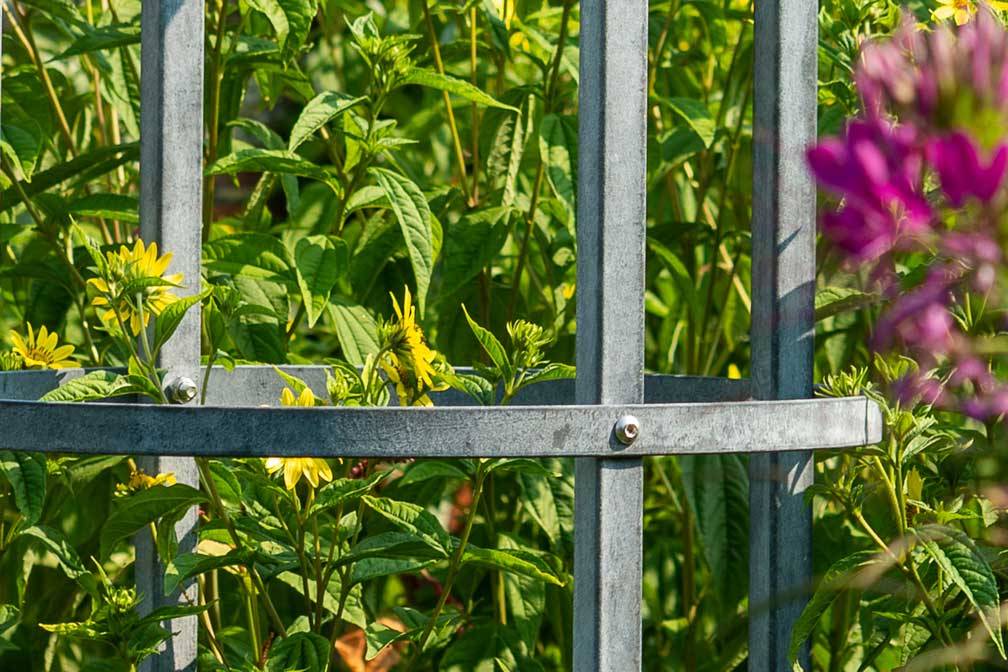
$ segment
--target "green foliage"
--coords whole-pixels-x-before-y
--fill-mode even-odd
[[[512,403],[529,384],[573,377],[579,6],[574,2],[372,3],[294,0],[207,3],[202,274],[177,283],[154,271],[125,279],[112,258],[132,242],[139,217],[139,3],[16,1],[5,23],[3,63],[0,197],[0,333],[42,323],[76,346],[80,365],[117,367],[76,377],[45,399],[82,402],[134,394],[166,402],[157,353],[185,317],[200,308],[205,364],[328,362],[332,366],[314,404],[424,403],[428,392],[451,386],[481,404]],[[200,460],[203,495],[162,475],[144,475],[123,458],[34,456],[0,452],[0,668],[127,671],[166,635],[160,624],[135,617],[129,585],[133,534],[155,534],[166,568],[164,591],[195,579],[209,600],[201,607],[201,670],[362,669],[366,661],[401,670],[570,670],[574,471],[569,460],[331,461],[306,467],[321,482],[286,488],[261,460]],[[883,392],[909,363],[872,361],[866,346],[880,298],[822,251],[816,363],[828,394],[869,394],[886,405],[886,443],[819,461],[815,496],[818,585],[793,634],[793,654],[810,642],[815,669],[889,670],[942,649],[968,662],[1001,654],[998,605],[1005,574],[998,506],[988,492],[1004,469],[993,456],[1004,428],[885,402]],[[751,1],[654,0],[650,3],[646,340],[646,367],[656,373],[745,375],[749,349],[753,41]],[[744,457],[650,459],[646,467],[644,645],[648,670],[728,671],[746,668],[748,484]],[[892,31],[899,9],[893,0],[837,0],[820,4],[820,130],[832,133],[859,104],[849,78],[862,40]],[[175,554],[174,523],[194,503],[203,515],[197,552]],[[128,314],[155,311],[151,334],[103,318],[100,293]],[[416,330],[404,330],[388,301],[409,286],[418,306]],[[403,363],[425,347],[434,355],[429,386]],[[149,300],[161,291],[190,295],[160,307]],[[18,356],[0,351],[0,370],[21,368]],[[923,21],[934,2],[910,3]],[[119,281],[106,293],[90,281]],[[306,384],[285,378],[297,398]]]

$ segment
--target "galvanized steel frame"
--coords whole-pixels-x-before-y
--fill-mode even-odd
[[[256,405],[276,402],[280,381],[269,367],[240,367],[233,373],[211,372],[209,399],[215,406],[195,408],[121,404],[66,405],[29,402],[82,371],[0,373],[0,417],[9,449],[69,452],[120,452],[150,456],[152,470],[173,471],[185,482],[198,483],[191,455],[463,456],[576,456],[576,511],[574,665],[576,672],[622,672],[641,669],[641,595],[641,512],[643,455],[748,452],[750,456],[750,671],[785,670],[790,631],[811,580],[811,523],[801,496],[813,479],[809,450],[878,442],[883,427],[878,407],[864,399],[812,400],[815,263],[815,189],[803,166],[802,151],[816,137],[816,3],[805,0],[755,0],[755,47],[752,381],[643,375],[643,329],[648,9],[647,0],[585,0],[581,5],[579,129],[577,380],[536,385],[507,408],[469,407],[457,393],[442,394],[435,409],[262,409]],[[173,270],[199,278],[203,59],[203,0],[158,0],[144,3],[142,19],[142,101],[141,216],[143,236],[174,252]],[[160,364],[174,377],[199,378],[199,315],[194,311],[163,352]],[[147,663],[146,671],[196,670],[196,620],[174,620],[174,637],[165,652]],[[162,597],[156,556],[148,540],[138,539],[137,582],[151,605],[177,601],[180,595]],[[627,413],[640,420],[640,437],[629,446],[615,439],[613,427]],[[322,392],[324,367],[286,367]],[[195,513],[180,522],[181,551],[195,547]]]

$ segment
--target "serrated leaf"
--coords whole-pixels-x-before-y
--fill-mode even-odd
[[[426,300],[434,263],[434,251],[430,209],[425,197],[417,185],[408,178],[397,173],[382,168],[372,168],[371,172],[385,193],[398,222],[405,241],[416,283],[416,300],[421,317],[425,314]]]
[[[470,544],[463,551],[462,564],[474,564],[517,574],[560,586],[564,585],[564,580],[544,561],[533,553],[520,550],[483,549]]]
[[[518,112],[516,108],[498,101],[488,94],[464,80],[441,74],[433,70],[422,68],[414,68],[400,81],[401,85],[416,85],[439,90],[462,97],[478,105],[500,108]]]
[[[703,102],[695,99],[679,97],[660,99],[662,103],[686,122],[689,126],[701,139],[707,149],[711,146],[715,138],[717,130],[717,125],[706,106]]]
[[[470,316],[464,305],[462,307],[467,321],[473,334],[496,368],[505,379],[511,379],[513,372],[511,363],[504,347],[494,334],[480,325]]]
[[[158,316],[155,321],[154,352],[158,351],[171,337],[178,328],[188,311],[199,304],[212,292],[212,288],[208,288],[198,294],[182,297],[166,306]]]
[[[28,525],[34,525],[41,518],[45,500],[47,468],[45,455],[5,450],[0,452],[0,471],[10,484],[14,494],[15,505]]]
[[[451,537],[434,515],[422,507],[415,504],[384,498],[375,497],[365,495],[363,499],[367,507],[393,524],[400,529],[413,535],[431,548],[442,553],[447,557],[452,547]]]
[[[102,528],[100,539],[101,557],[106,558],[116,542],[133,534],[156,520],[181,508],[187,508],[207,501],[206,496],[198,490],[182,483],[169,486],[157,486],[137,492],[119,500],[118,505]]]
[[[294,151],[313,135],[318,130],[347,110],[367,99],[363,96],[353,97],[339,92],[324,92],[314,98],[306,104],[291,130],[288,149]]]
[[[559,515],[553,493],[546,476],[518,471],[517,478],[520,489],[520,500],[534,521],[546,534],[552,544],[556,544],[559,540],[561,532],[559,521]]]
[[[317,180],[334,186],[333,176],[316,164],[289,150],[273,150],[257,148],[249,148],[237,151],[222,157],[206,168],[206,175],[219,175],[224,174],[233,175],[244,172],[269,172],[302,176]]]
[[[341,276],[347,271],[349,264],[349,253],[346,244],[341,240],[322,235],[312,235],[298,238],[292,251],[293,263],[297,281],[305,307],[309,327],[314,327],[329,301],[329,296]]]
[[[87,572],[80,560],[77,552],[63,533],[55,529],[41,525],[37,525],[22,530],[18,536],[31,538],[56,557],[61,568],[68,578],[76,580]]]
[[[859,551],[838,560],[829,568],[819,583],[812,597],[793,626],[789,648],[789,661],[794,662],[797,658],[805,641],[810,637],[820,618],[845,589],[850,585],[850,580],[858,571],[871,564],[877,559],[874,553],[866,551]]]
[[[181,584],[192,578],[209,571],[231,566],[246,565],[251,561],[251,554],[245,551],[234,549],[223,555],[209,555],[194,553],[184,553],[176,555],[165,569],[163,584],[164,595],[170,595],[176,591]]]
[[[486,267],[492,264],[506,241],[510,228],[510,208],[496,207],[478,211],[468,212],[449,228],[446,235],[441,273],[441,292],[447,296],[462,289]]]
[[[328,669],[330,654],[330,647],[327,639],[315,633],[302,632],[293,634],[281,640],[271,648],[266,664],[266,672],[323,672]]]
[[[826,287],[818,290],[815,297],[815,321],[819,321],[835,315],[855,311],[881,302],[885,299],[881,295],[852,288],[832,287]]]
[[[136,197],[122,194],[104,193],[98,193],[85,196],[69,203],[67,209],[69,213],[77,215],[111,219],[134,223],[139,222],[139,202]]]
[[[344,359],[355,366],[362,366],[368,354],[377,354],[380,349],[377,333],[377,323],[370,313],[363,306],[332,297],[327,308],[338,338]]]
[[[388,475],[384,472],[377,472],[365,478],[357,479],[336,479],[317,490],[314,502],[306,517],[318,514],[336,507],[340,504],[344,504],[355,501],[370,491]]]
[[[960,530],[938,525],[930,525],[913,530],[913,534],[951,582],[955,584],[974,607],[1002,657],[1005,657],[1000,610],[1000,600],[997,582],[991,566],[970,537]]]
[[[94,27],[85,24],[85,31],[83,35],[72,43],[70,47],[51,60],[61,60],[86,53],[103,50],[114,49],[140,43],[141,33],[140,24],[123,23]]]
[[[566,120],[554,114],[549,114],[543,118],[540,126],[539,141],[540,156],[546,168],[546,175],[553,192],[567,207],[570,213],[576,212],[576,187],[575,178],[577,135],[577,129]]]
[[[89,372],[83,376],[69,380],[56,389],[52,390],[41,397],[40,401],[49,402],[76,402],[101,400],[133,393],[134,388],[125,375],[110,371],[100,370]]]

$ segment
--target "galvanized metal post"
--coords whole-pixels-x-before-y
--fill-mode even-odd
[[[646,196],[647,0],[585,0],[581,5],[580,54],[579,130],[577,362],[576,399],[578,404],[639,403],[643,398],[644,317],[643,308]],[[579,672],[630,672],[641,668],[642,497],[643,471],[641,459],[578,459],[575,486],[575,571],[573,668]],[[639,429],[646,436],[648,426]]]
[[[173,252],[171,271],[184,273],[186,287],[180,294],[200,291],[201,188],[203,123],[203,0],[156,0],[142,3],[141,154],[141,234],[147,243],[158,242],[159,251]],[[166,370],[166,382],[181,377],[199,380],[200,322],[199,309],[193,309],[160,354],[160,366]],[[184,586],[184,594],[163,595],[163,571],[149,535],[139,535],[137,545],[136,582],[145,599],[144,609],[182,602],[196,602],[195,584]],[[148,659],[143,672],[196,671],[197,623],[195,616],[171,621],[172,638],[163,654]],[[174,472],[178,482],[198,486],[196,463],[192,458],[158,457],[142,461],[144,468],[154,473]],[[196,541],[196,509],[192,509],[176,524],[180,552],[194,551]]]
[[[806,0],[757,0],[755,4],[755,51],[753,256],[752,364],[753,392],[756,399],[787,399],[808,397],[812,395],[815,275],[816,189],[805,165],[804,150],[816,137],[817,84],[817,3]],[[804,595],[812,580],[811,512],[803,501],[803,493],[813,481],[813,454],[792,452],[750,455],[750,580],[749,669],[753,672],[791,669],[788,652],[791,630],[804,605]],[[808,650],[799,658],[808,670]]]

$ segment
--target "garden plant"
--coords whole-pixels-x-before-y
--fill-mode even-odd
[[[189,311],[200,308],[203,363],[228,369],[247,363],[274,364],[284,406],[424,406],[449,389],[484,405],[509,404],[525,387],[574,376],[579,5],[571,0],[404,1],[312,0],[211,0],[206,3],[203,264],[199,278],[169,273],[172,252],[138,236],[140,8],[135,0],[3,0],[0,184],[0,370],[96,368],[45,396],[47,400],[80,402],[132,396],[167,404],[158,353]],[[1008,294],[1008,36],[1000,3],[957,0],[822,0],[819,12],[819,144],[808,149],[808,164],[823,190],[815,362],[822,396],[867,395],[883,405],[886,437],[880,446],[818,456],[813,491],[816,582],[792,635],[792,655],[810,645],[814,670],[979,670],[1005,667],[1001,586],[1008,584],[1008,453]],[[130,457],[50,456],[0,451],[0,670],[131,672],[169,635],[161,619],[194,614],[199,617],[201,671],[572,670],[573,465],[567,459],[365,460],[198,458],[201,489],[177,483],[173,473],[145,473]],[[751,286],[753,11],[752,0],[654,0],[650,1],[646,367],[655,372],[740,378],[748,375]],[[714,672],[746,669],[748,484],[744,455],[651,458],[646,462],[644,628],[646,669]],[[132,579],[135,534],[151,535],[165,568],[164,591],[196,580],[200,599],[141,618]],[[193,505],[201,518],[196,552],[179,552],[173,525]],[[309,363],[327,365],[325,395],[281,367]],[[198,382],[200,402],[208,397],[209,375]]]

